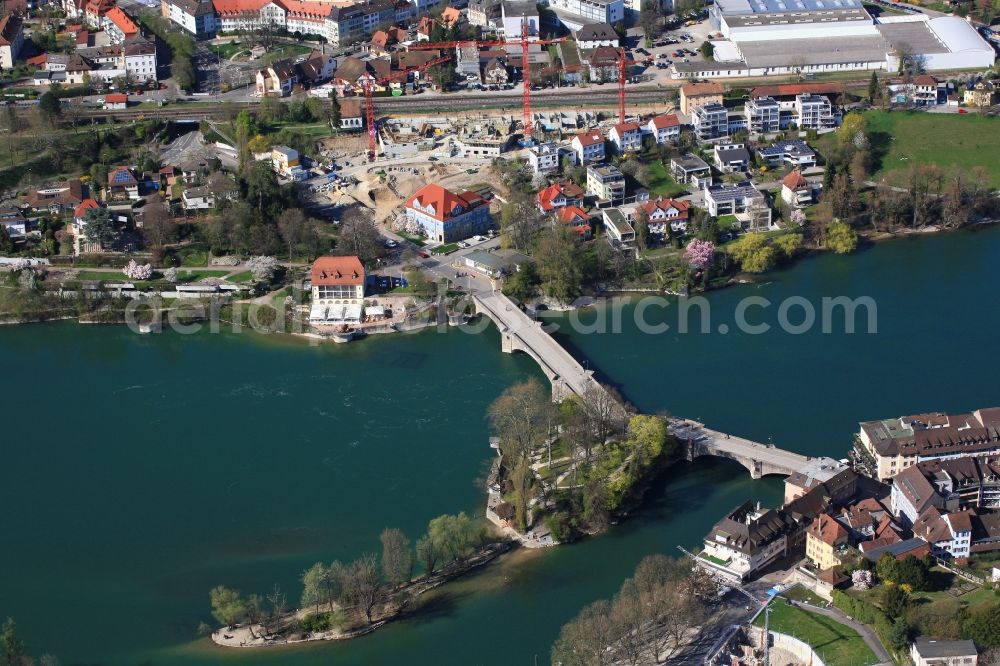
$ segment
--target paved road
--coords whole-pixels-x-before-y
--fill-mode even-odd
[[[698,422],[684,420],[671,422],[670,432],[680,439],[697,442],[706,452],[724,457],[739,458],[750,458],[761,462],[770,467],[785,470],[790,474],[803,468],[809,464],[810,459],[806,456],[769,445],[756,442],[740,437],[706,428]]]

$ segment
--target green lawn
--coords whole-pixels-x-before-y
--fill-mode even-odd
[[[251,271],[244,271],[228,277],[227,282],[240,283],[248,282],[253,280],[253,275]]]
[[[192,282],[207,278],[220,278],[228,275],[229,271],[223,270],[196,270],[186,271],[181,269],[178,276],[181,281],[188,282]]]
[[[235,41],[220,45],[210,45],[211,52],[220,56],[223,60],[227,60],[237,53],[247,51],[249,51],[249,47],[239,41]]]
[[[186,247],[178,250],[177,255],[181,261],[181,265],[187,267],[198,267],[207,266],[208,260],[208,253],[205,249],[194,247]]]
[[[403,232],[396,232],[398,236],[399,236],[419,247],[423,247],[426,243],[425,239],[415,235]]]
[[[809,612],[797,607],[791,607],[784,599],[780,598],[771,603],[770,628],[775,631],[796,637],[810,645],[828,666],[862,666],[878,663],[878,659],[856,631],[825,616]],[[754,623],[759,626],[763,625],[764,617],[763,612]]]
[[[818,606],[825,606],[827,602],[810,590],[800,585],[796,585],[783,593],[783,597],[799,602],[803,602],[807,601],[811,604]]]
[[[651,175],[648,184],[648,188],[651,194],[667,197],[674,197],[682,194],[686,192],[685,188],[674,181],[667,172],[666,168],[660,161],[653,161],[645,165]]]
[[[985,167],[988,184],[994,188],[1000,187],[1000,162],[996,158],[1000,145],[1000,118],[985,117],[975,113],[961,114],[945,114],[895,111],[889,112],[872,110],[865,113],[873,152],[878,166],[875,176],[885,176],[892,183],[896,172],[904,170],[911,164],[934,164],[946,168],[952,165],[958,165],[970,170],[975,167]],[[824,144],[829,145],[836,140],[835,134],[831,133],[821,138],[819,147],[822,154]]]
[[[458,245],[455,243],[451,243],[439,246],[432,249],[431,252],[437,254],[447,254],[453,252],[458,249]]]

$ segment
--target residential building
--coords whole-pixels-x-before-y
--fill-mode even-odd
[[[320,50],[312,50],[304,59],[298,58],[294,64],[296,81],[306,87],[313,87],[330,80],[335,72],[337,64],[336,59]]]
[[[500,39],[512,42],[521,40],[523,30],[527,27],[527,38],[532,39],[538,39],[539,33],[539,14],[536,3],[530,0],[501,0],[501,15],[498,30]]]
[[[548,0],[548,7],[562,26],[570,32],[576,32],[586,25],[596,23],[605,23],[611,25],[624,20],[624,0]]]
[[[621,53],[619,49],[611,47],[598,47],[591,51],[587,64],[591,83],[601,83],[618,82],[620,74],[620,65]]]
[[[112,43],[119,44],[124,42],[139,35],[139,31],[138,27],[132,19],[118,6],[113,6],[107,12],[104,17],[103,26]]]
[[[668,142],[674,142],[680,137],[680,122],[678,118],[675,114],[662,114],[653,117],[648,122],[646,126],[647,132],[653,136],[657,144],[662,144]]]
[[[624,176],[618,168],[612,165],[592,165],[587,168],[587,193],[595,196],[601,201],[620,202],[624,201],[625,191],[625,181]]]
[[[781,189],[781,198],[788,205],[799,208],[813,204],[813,185],[804,177],[800,171],[796,169],[783,178]]]
[[[216,12],[212,0],[161,0],[161,10],[170,21],[178,25],[187,32],[199,38],[213,38],[217,31]]]
[[[348,98],[340,100],[340,110],[341,114],[340,121],[340,128],[347,130],[359,130],[363,129],[364,120],[361,108],[361,101],[358,99],[352,99]]]
[[[761,97],[746,101],[744,112],[747,122],[748,128],[751,133],[758,134],[777,132],[780,128],[780,107],[777,101],[770,97]]]
[[[967,559],[971,552],[972,540],[972,517],[975,513],[962,511],[943,513],[936,507],[932,506],[918,516],[911,528],[914,536],[924,539],[931,546],[933,554],[937,557],[953,559]]]
[[[481,79],[483,84],[489,86],[502,86],[507,84],[510,80],[510,74],[505,59],[497,57],[489,60],[482,66]]]
[[[634,228],[620,208],[604,208],[602,212],[603,224],[609,243],[617,247],[631,247],[634,243],[636,238]]]
[[[575,36],[578,48],[585,50],[591,50],[600,47],[619,47],[619,37],[617,33],[611,25],[604,22],[599,23],[592,23],[582,26],[575,32]]]
[[[690,116],[696,108],[710,104],[722,105],[724,90],[723,85],[713,82],[705,83],[691,83],[682,85],[680,89],[680,113]]]
[[[214,209],[216,204],[215,196],[212,191],[205,187],[194,187],[183,190],[181,197],[182,205],[185,210],[207,210]]]
[[[283,97],[291,94],[297,79],[296,68],[290,59],[282,59],[274,62],[257,71],[256,78],[256,91],[259,96]]]
[[[968,83],[963,95],[963,103],[968,106],[979,108],[985,108],[993,105],[995,90],[995,85],[990,81],[985,79],[979,78]]]
[[[529,147],[527,155],[527,159],[533,173],[538,174],[548,173],[558,170],[560,166],[560,151],[558,145],[552,142],[541,142]]]
[[[724,173],[742,172],[748,170],[752,157],[743,143],[733,143],[731,144],[716,144],[713,149],[713,155],[715,166]]]
[[[806,556],[809,561],[816,569],[825,570],[842,564],[842,556],[849,543],[849,531],[829,514],[821,514],[814,519],[806,533]]]
[[[815,130],[836,128],[837,121],[833,113],[832,105],[829,98],[823,95],[803,94],[796,97],[794,112],[794,120],[797,127],[801,130],[815,129]]]
[[[116,199],[120,199],[127,198],[133,200],[139,199],[139,193],[138,182],[131,168],[126,166],[115,166],[108,174],[107,179],[109,198]]]
[[[88,197],[88,188],[78,179],[71,179],[50,186],[29,191],[22,201],[23,205],[27,207],[34,212],[47,212],[53,215],[63,215],[71,212]]]
[[[692,123],[696,137],[701,141],[706,141],[727,136],[729,132],[729,113],[722,104],[713,102],[696,107],[692,113]]]
[[[16,15],[9,13],[0,18],[0,69],[12,69],[23,45],[24,40],[23,25],[21,18]]]
[[[741,224],[745,231],[754,232],[766,231],[772,229],[772,221],[771,210],[767,203],[765,195],[758,190],[751,181],[744,181],[739,183],[723,183],[711,185],[704,188],[704,194],[706,207],[710,214],[715,217],[727,215],[734,215]]]
[[[973,640],[945,640],[920,636],[914,641],[911,647],[910,653],[914,666],[978,666],[978,653]]]
[[[615,150],[618,155],[640,151],[642,147],[642,134],[640,124],[632,122],[619,123],[612,127],[609,133],[609,139],[614,146]]]
[[[1000,408],[995,407],[964,414],[948,415],[941,413],[926,413],[861,423],[855,446],[856,455],[867,467],[870,475],[880,480],[887,480],[906,468],[922,461],[966,456],[989,457],[1000,455]]]
[[[908,527],[916,523],[919,517],[934,507],[944,513],[970,509],[985,511],[1000,509],[1000,466],[986,459],[968,456],[966,457],[928,460],[906,468],[892,478],[891,507],[894,515],[903,525]]]
[[[16,207],[4,207],[0,209],[0,228],[5,230],[9,238],[14,239],[24,238],[27,234],[29,226],[27,219],[24,216]]]
[[[785,164],[801,168],[816,166],[816,153],[803,140],[782,140],[760,149],[758,153],[763,161],[770,167],[779,167]]]
[[[470,0],[467,10],[467,19],[471,25],[487,29],[492,29],[496,27],[501,17],[501,4],[500,0]]]
[[[578,206],[582,204],[585,192],[571,180],[550,185],[539,192],[536,198],[539,208],[543,212],[551,212],[556,209],[568,206]]]
[[[602,134],[596,130],[590,130],[579,134],[574,137],[571,142],[572,147],[577,156],[577,163],[585,165],[594,162],[599,162],[605,160],[605,140]]]
[[[338,324],[356,323],[362,320],[366,275],[364,267],[357,256],[324,256],[316,259],[312,266],[310,274],[311,298],[310,320],[317,323]]]
[[[931,554],[931,546],[921,538],[911,538],[882,545],[875,548],[864,548],[870,542],[862,543],[861,548],[865,558],[871,562],[876,563],[887,553],[892,554],[899,562],[911,556],[920,559]]]
[[[886,86],[889,93],[890,100],[894,105],[917,106],[938,105],[940,83],[932,75],[922,74],[908,79],[891,81]]]
[[[122,47],[122,55],[124,67],[127,76],[131,76],[138,82],[158,81],[156,48],[154,43],[141,37],[136,37],[126,41]]]
[[[493,224],[488,202],[475,192],[465,191],[457,194],[437,184],[428,184],[419,190],[406,201],[405,208],[408,219],[418,225],[430,240],[447,243],[463,240],[489,230]]]
[[[670,165],[670,172],[673,179],[682,184],[690,184],[700,189],[712,183],[711,167],[702,159],[691,152],[682,156],[671,158]]]
[[[704,549],[697,557],[699,564],[724,579],[737,583],[742,583],[770,564],[787,555],[789,551],[788,537],[796,528],[795,523],[786,513],[772,509],[762,510],[748,501],[737,507],[716,524],[704,540]]]
[[[661,236],[687,232],[687,227],[690,207],[690,203],[686,201],[680,201],[668,198],[658,197],[656,199],[647,201],[636,206],[636,210],[642,210],[647,217],[649,233]]]
[[[582,240],[589,240],[592,236],[592,229],[590,217],[583,209],[576,205],[569,205],[558,209],[555,213],[555,220],[559,223],[567,226],[574,231],[577,232]]]
[[[273,146],[271,152],[272,169],[277,173],[284,176],[289,176],[295,167],[301,167],[300,157],[298,151],[286,146]]]

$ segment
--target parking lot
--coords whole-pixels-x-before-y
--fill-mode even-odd
[[[704,60],[699,50],[702,43],[709,40],[710,36],[715,32],[707,18],[701,18],[695,22],[683,21],[675,28],[664,30],[654,41],[654,45],[648,49],[643,45],[642,30],[634,28],[630,31],[630,37],[627,43],[629,47],[629,56],[633,61],[649,63],[643,74],[643,78],[649,81],[660,83],[667,83],[673,81],[669,67],[675,62],[695,62]]]

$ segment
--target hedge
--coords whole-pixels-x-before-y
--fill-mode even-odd
[[[850,596],[839,590],[833,590],[832,595],[834,606],[859,622],[872,626],[881,643],[889,650],[893,650],[893,644],[891,639],[892,621],[882,610],[870,602]]]

